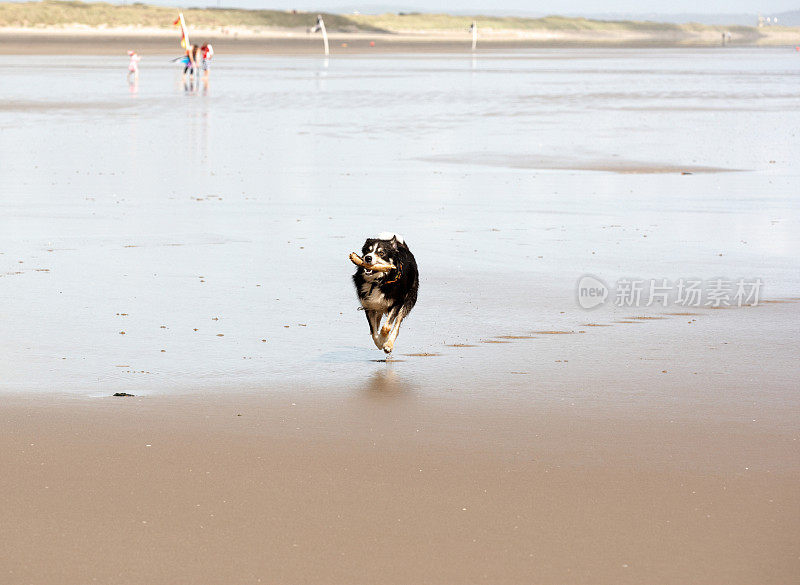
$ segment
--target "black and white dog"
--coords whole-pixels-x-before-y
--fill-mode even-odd
[[[402,237],[393,233],[381,233],[375,238],[368,238],[362,248],[362,259],[367,266],[380,267],[392,266],[390,271],[371,270],[363,266],[358,267],[353,277],[358,297],[368,320],[372,337],[376,346],[388,354],[392,351],[402,321],[416,304],[419,282],[416,260]],[[387,316],[386,322],[381,326],[383,315]]]

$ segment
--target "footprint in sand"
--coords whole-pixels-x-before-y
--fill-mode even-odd
[[[568,331],[552,330],[549,330],[545,331],[537,331],[533,332],[533,333],[541,335],[553,335],[570,334],[574,334],[577,332],[573,331]]]

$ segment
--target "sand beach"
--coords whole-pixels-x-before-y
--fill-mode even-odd
[[[797,334],[800,316],[798,171],[796,53],[788,48],[496,48],[485,53],[415,49],[321,57],[299,47],[265,55],[219,48],[207,87],[185,87],[166,38],[136,45],[142,57],[139,81],[129,85],[119,41],[82,43],[53,36],[0,54],[0,193],[0,500],[0,582],[12,584],[268,583],[715,584],[791,584],[800,570],[800,448]],[[373,346],[351,284],[349,255],[366,237],[387,229],[404,234],[420,265],[420,296],[389,360]],[[700,282],[702,299],[679,303],[679,283]],[[736,298],[738,282],[760,283],[757,298]],[[581,291],[588,282],[608,295],[595,307]],[[635,280],[642,297],[622,294]]]
[[[155,54],[171,54],[175,52],[175,31],[169,28],[138,26],[96,27],[73,24],[30,27],[0,26],[0,54],[40,54],[114,55],[130,46]],[[633,48],[674,47],[718,47],[721,43],[719,30],[709,29],[688,32],[668,31],[610,31],[536,30],[481,30],[479,43],[482,51],[491,52],[550,47],[578,48],[629,47]],[[395,32],[354,32],[332,31],[330,35],[331,52],[342,56],[366,54],[407,53],[463,53],[470,50],[471,38],[465,31],[408,29]],[[318,35],[310,34],[307,28],[290,28],[229,26],[193,29],[195,36],[222,48],[229,54],[289,55],[311,55],[321,53],[321,41]],[[772,29],[747,29],[737,34],[729,46],[791,46],[800,43],[800,28],[776,27]]]

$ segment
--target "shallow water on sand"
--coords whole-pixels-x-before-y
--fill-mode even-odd
[[[612,283],[619,278],[762,278],[767,299],[800,298],[798,173],[800,113],[797,54],[783,49],[637,50],[540,50],[478,56],[393,56],[323,59],[216,55],[209,89],[185,90],[167,57],[144,55],[138,87],[125,84],[126,58],[0,56],[0,390],[92,394],[314,388],[371,390],[527,397],[552,396],[552,388],[563,375],[559,401],[579,392],[574,381],[591,375],[614,394],[614,374],[603,366],[648,342],[662,358],[693,342],[705,348],[744,323],[790,341],[798,321],[794,303],[730,311],[703,310],[690,340],[669,309],[604,307],[589,313],[575,303],[575,281],[587,272]],[[349,280],[353,268],[346,258],[366,237],[386,229],[404,234],[421,265],[420,301],[401,331],[392,365],[373,346]],[[729,358],[755,373],[772,354],[753,356],[747,343]],[[787,389],[796,366],[778,357],[774,365]],[[663,320],[617,323],[633,315],[665,316]],[[566,359],[585,369],[563,376]],[[708,362],[708,357],[693,355],[682,361]]]

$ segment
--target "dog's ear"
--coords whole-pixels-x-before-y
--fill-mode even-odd
[[[398,248],[398,240],[396,235],[393,235],[390,241],[390,243],[393,249],[397,250]]]

